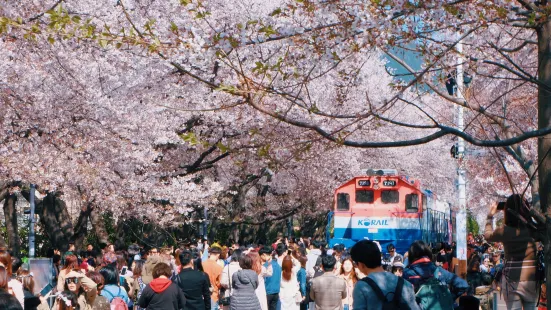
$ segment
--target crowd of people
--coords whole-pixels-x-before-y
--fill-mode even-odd
[[[327,250],[325,242],[303,238],[279,238],[272,244],[241,244],[229,241],[226,246],[205,240],[191,242],[178,248],[141,247],[134,244],[124,249],[116,249],[110,244],[98,252],[89,244],[86,250],[78,251],[71,244],[68,252],[51,251],[54,264],[53,289],[44,296],[37,294],[32,274],[27,266],[5,249],[0,249],[0,309],[83,309],[125,309],[276,310],[425,309],[480,309],[489,290],[499,289],[506,293],[505,301],[510,309],[533,309],[544,306],[545,300],[537,305],[540,282],[536,282],[537,254],[535,236],[509,217],[504,226],[494,230],[491,225],[486,225],[484,240],[478,240],[469,235],[469,254],[467,282],[453,272],[456,266],[454,244],[439,243],[431,246],[422,241],[414,241],[405,254],[398,254],[393,244],[387,245],[385,253],[377,241],[362,240],[349,249],[338,244]],[[497,210],[492,209],[488,217],[489,222]]]

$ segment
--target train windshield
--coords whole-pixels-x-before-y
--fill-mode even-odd
[[[381,193],[381,198],[382,202],[386,204],[391,203],[398,203],[399,201],[399,192],[396,190],[383,190]]]
[[[357,190],[356,193],[356,203],[373,203],[374,201],[374,191],[370,190]]]

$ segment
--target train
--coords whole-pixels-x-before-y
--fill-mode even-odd
[[[416,240],[422,240],[430,245],[439,242],[451,243],[454,238],[453,228],[455,216],[449,203],[439,200],[436,194],[428,189],[423,189],[419,181],[404,175],[399,175],[396,169],[367,169],[364,175],[354,177],[335,189],[333,205],[329,213],[326,231],[327,244],[331,247],[339,243],[349,249],[358,241],[366,239],[379,242],[385,253],[387,245],[392,244],[396,247],[397,252],[402,254],[407,252],[411,243]]]

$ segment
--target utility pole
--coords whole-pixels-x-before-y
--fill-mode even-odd
[[[30,188],[30,215],[29,242],[29,257],[34,259],[35,255],[35,185],[31,183]]]
[[[456,218],[456,250],[459,263],[459,275],[464,278],[466,278],[467,266],[467,223],[466,200],[466,172],[464,168],[463,160],[465,153],[465,142],[463,138],[458,137],[457,151],[458,155],[457,180],[458,204],[458,212]],[[457,61],[457,71],[456,82],[457,88],[456,92],[458,98],[464,102],[465,101],[464,94],[465,89],[464,84],[463,59],[462,55],[463,49],[463,45],[460,40],[457,45],[457,50],[458,54]],[[458,104],[457,119],[457,129],[460,131],[464,131],[464,107]]]

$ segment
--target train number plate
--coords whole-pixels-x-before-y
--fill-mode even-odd
[[[384,180],[383,182],[383,186],[390,187],[392,187],[396,186],[396,181],[394,180]]]
[[[359,186],[369,186],[371,185],[371,181],[369,180],[359,180],[358,183]]]

